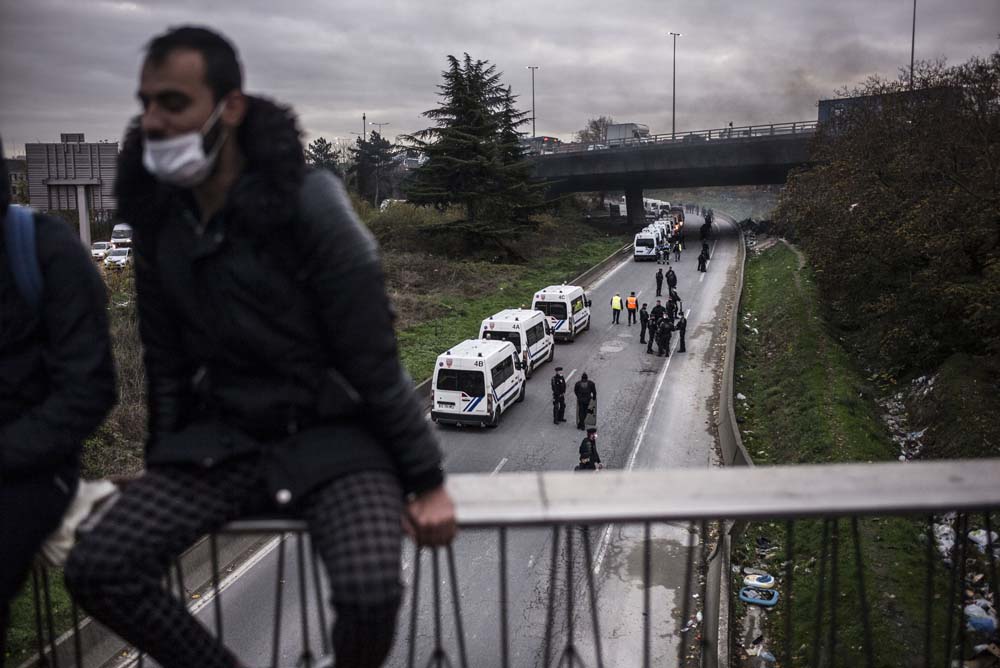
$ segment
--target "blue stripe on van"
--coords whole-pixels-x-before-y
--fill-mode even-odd
[[[464,409],[463,407],[463,412],[472,412],[475,408],[482,400],[485,397],[481,396],[476,396]]]

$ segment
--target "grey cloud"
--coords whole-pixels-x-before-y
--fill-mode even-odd
[[[387,135],[409,133],[425,125],[420,113],[434,106],[446,55],[466,53],[496,63],[526,111],[531,105],[529,64],[541,66],[536,75],[538,131],[567,139],[591,117],[602,114],[649,124],[654,132],[670,131],[672,49],[668,31],[681,31],[677,53],[677,130],[815,118],[815,101],[876,74],[892,78],[909,60],[910,3],[863,0],[675,0],[629,0],[612,6],[604,0],[448,0],[367,0],[360,2],[237,0],[197,1],[0,0],[0,129],[9,151],[28,141],[55,139],[60,131],[83,131],[92,139],[117,138],[135,109],[134,90],[143,43],[172,24],[198,23],[216,27],[237,43],[244,61],[248,88],[294,105],[308,136],[347,137],[361,129],[361,114],[389,124]],[[1000,7],[996,0],[954,0],[948,4],[919,1],[916,54],[923,59],[946,57],[952,64],[996,49]]]

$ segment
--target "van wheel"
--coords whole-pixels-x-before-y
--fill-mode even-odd
[[[586,326],[583,329],[583,331],[587,331],[590,329],[591,325],[591,318],[589,315]]]
[[[547,359],[547,362],[551,362],[554,360],[555,344],[553,340],[553,344],[550,347],[550,351],[549,355]]]
[[[525,398],[526,392],[526,383],[522,383],[522,385],[520,393],[517,399],[516,400],[517,403],[523,402]]]
[[[575,341],[576,334],[575,330],[571,331],[567,338],[567,341],[571,343]]]
[[[533,376],[534,368],[530,362],[525,366],[525,380],[529,379]]]
[[[489,422],[486,423],[486,426],[490,428],[495,428],[499,426],[501,419],[501,410],[499,406],[497,406],[496,412]]]

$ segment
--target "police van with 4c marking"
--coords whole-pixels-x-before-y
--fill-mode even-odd
[[[545,315],[540,311],[524,309],[506,309],[483,320],[480,329],[482,339],[493,340],[507,340],[513,344],[521,358],[526,378],[530,378],[535,368],[544,363],[553,359],[555,346],[551,327]]]
[[[577,334],[590,328],[591,320],[590,306],[591,302],[581,287],[569,285],[553,285],[536,292],[534,296],[531,309],[540,311],[548,317],[555,338],[574,341]]]
[[[660,244],[659,235],[654,231],[647,228],[635,235],[633,252],[634,256],[634,261],[653,260],[657,260],[657,251]]]
[[[514,403],[523,401],[525,394],[525,376],[522,363],[513,344],[508,341],[474,339],[464,341],[438,357],[432,382],[433,391],[432,420],[442,424],[473,425],[495,427],[499,425],[502,413]]]

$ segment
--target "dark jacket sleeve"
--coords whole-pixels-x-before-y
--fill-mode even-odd
[[[332,359],[337,370],[358,394],[366,423],[392,458],[406,492],[418,493],[432,489],[443,482],[442,455],[413,389],[413,383],[400,362],[393,326],[393,315],[386,289],[376,241],[356,216],[339,179],[324,171],[318,170],[307,175],[300,204],[300,224],[296,230],[296,245],[302,255],[300,278],[308,285],[317,299]]]
[[[182,426],[185,414],[192,401],[191,384],[194,366],[181,343],[179,320],[168,299],[164,295],[158,275],[154,256],[156,247],[153,237],[157,232],[156,228],[137,230],[134,260],[138,304],[139,332],[142,344],[147,390],[148,420],[148,447],[164,434],[175,431]]]
[[[0,478],[34,473],[57,468],[78,457],[83,441],[99,426],[117,400],[108,323],[106,289],[89,254],[69,227],[61,221],[37,215],[37,247],[44,283],[40,316],[48,391],[43,401],[33,406],[17,419],[0,428]]]

